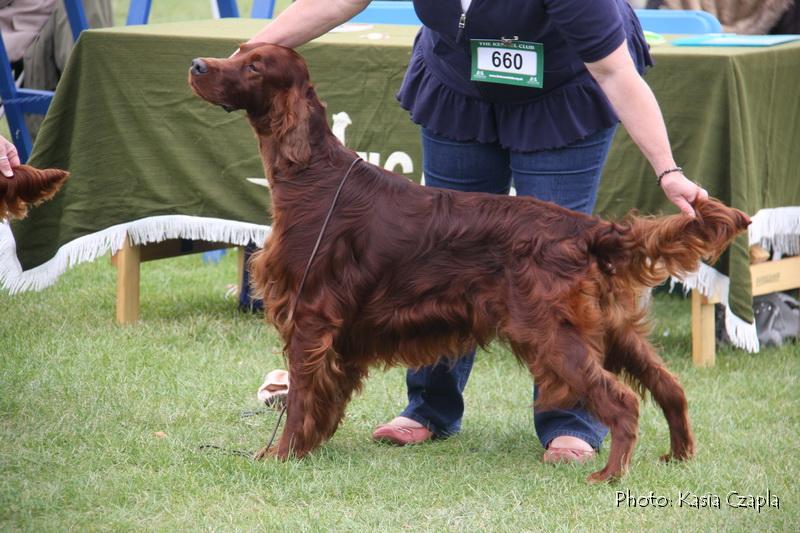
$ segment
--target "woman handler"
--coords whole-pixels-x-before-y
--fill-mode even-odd
[[[621,121],[654,170],[654,175],[667,197],[687,216],[695,216],[690,203],[707,192],[685,177],[673,158],[666,130],[656,99],[640,75],[652,64],[638,19],[625,0],[415,0],[413,5],[423,25],[415,41],[409,66],[397,98],[421,129],[425,185],[459,190],[508,194],[512,182],[518,195],[529,195],[588,213],[594,208],[601,173],[617,124]],[[459,432],[464,406],[462,395],[475,357],[473,353],[454,362],[448,361],[407,373],[408,406],[398,417],[376,429],[372,437],[402,445]],[[298,0],[250,40],[294,47],[301,45],[355,16],[370,3],[366,0]],[[579,405],[572,408],[534,413],[536,432],[546,450],[545,462],[586,461],[598,449],[608,429]]]

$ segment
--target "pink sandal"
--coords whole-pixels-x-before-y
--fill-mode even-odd
[[[258,390],[257,395],[259,401],[264,403],[266,406],[274,408],[282,408],[286,401],[289,389],[289,373],[285,370],[277,369],[268,373],[265,377],[265,381]]]
[[[433,433],[425,427],[411,427],[397,424],[387,423],[376,428],[372,435],[373,440],[380,442],[387,442],[395,445],[402,446],[416,444],[429,440],[433,437]]]
[[[543,456],[543,462],[549,464],[566,464],[570,463],[583,464],[594,458],[595,454],[595,450],[586,450],[564,447],[550,447],[545,452]]]

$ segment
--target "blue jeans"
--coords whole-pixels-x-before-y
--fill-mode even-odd
[[[422,129],[423,167],[427,186],[466,191],[508,194],[512,180],[518,195],[533,196],[574,210],[590,213],[594,206],[602,170],[617,126],[599,132],[563,148],[529,153],[511,151],[494,144],[456,141],[442,137],[426,129]],[[464,409],[463,393],[476,355],[474,351],[454,361],[444,360],[435,365],[407,372],[408,405],[401,415],[423,424],[439,438],[459,432]],[[534,425],[538,436],[544,448],[557,436],[576,436],[598,449],[608,431],[595,417],[580,407],[569,409],[557,409],[534,413]],[[534,386],[534,399],[538,398],[538,389]]]

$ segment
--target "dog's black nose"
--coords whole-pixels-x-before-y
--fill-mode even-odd
[[[190,70],[192,74],[196,75],[200,75],[204,74],[208,72],[208,66],[204,60],[200,58],[196,58],[192,60],[192,65]]]

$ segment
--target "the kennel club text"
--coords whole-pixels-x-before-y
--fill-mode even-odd
[[[692,509],[707,508],[720,508],[724,506],[732,508],[751,509],[760,513],[763,508],[771,508],[780,509],[780,498],[767,489],[766,494],[755,495],[747,494],[742,494],[736,491],[731,491],[723,496],[711,493],[697,494],[690,491],[679,491],[676,498],[656,494],[652,491],[641,495],[634,494],[629,490],[615,492],[615,499],[616,507],[657,507],[675,507]]]

